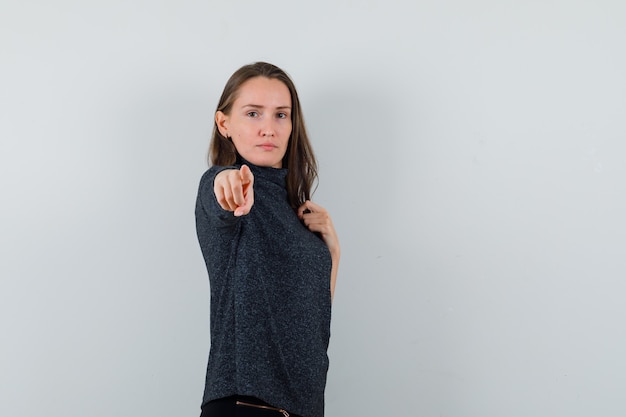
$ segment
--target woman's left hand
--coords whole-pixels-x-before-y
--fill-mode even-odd
[[[338,260],[340,253],[340,248],[337,234],[333,225],[332,220],[328,212],[322,207],[308,200],[298,208],[297,212],[298,216],[304,223],[307,228],[313,232],[320,233],[321,237],[328,247],[332,257]]]

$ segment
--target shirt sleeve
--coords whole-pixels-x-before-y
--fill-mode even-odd
[[[202,175],[200,182],[198,194],[198,204],[208,218],[214,218],[226,223],[233,223],[240,218],[235,217],[232,211],[224,210],[217,201],[214,191],[214,181],[217,174],[225,170],[232,169],[239,169],[235,166],[212,166]]]

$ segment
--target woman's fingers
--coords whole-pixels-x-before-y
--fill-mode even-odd
[[[339,244],[337,235],[330,215],[324,208],[308,200],[299,207],[297,212],[299,217],[307,228],[313,232],[321,233],[322,238],[332,252],[335,251],[339,252]]]
[[[307,200],[299,207],[297,212],[300,219],[303,219],[303,215],[305,214],[326,212],[326,210],[322,207],[316,204],[309,200]]]
[[[214,190],[217,201],[224,210],[233,211],[235,216],[241,216],[249,213],[254,201],[253,190],[254,177],[248,166],[244,165],[240,169],[226,170],[219,173],[214,180]]]
[[[217,199],[221,207],[225,210],[231,211],[234,210],[233,205],[233,198],[232,191],[230,187],[224,184],[220,184],[222,185],[216,186],[215,192]]]
[[[241,182],[241,187],[237,187],[239,200],[237,200],[237,207],[234,211],[234,216],[240,216],[247,215],[250,211],[254,202],[254,193],[253,189],[254,177],[250,169],[247,165],[243,165],[239,171],[239,178]]]

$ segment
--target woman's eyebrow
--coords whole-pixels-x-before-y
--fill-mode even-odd
[[[242,108],[246,108],[247,107],[263,109],[267,107],[266,106],[254,104],[245,104],[247,105],[243,105]],[[279,106],[275,108],[277,109],[291,109],[291,106],[283,105],[285,106]]]

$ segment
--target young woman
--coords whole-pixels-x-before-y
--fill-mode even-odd
[[[258,416],[322,417],[324,413],[324,393],[328,363],[327,350],[329,341],[331,308],[340,254],[339,242],[331,218],[325,209],[310,201],[312,186],[317,176],[317,166],[306,131],[295,85],[283,70],[271,64],[260,62],[242,67],[231,76],[224,89],[217,108],[209,155],[211,166],[201,179],[196,208],[197,234],[210,278],[210,321],[211,343],[201,417]]]

